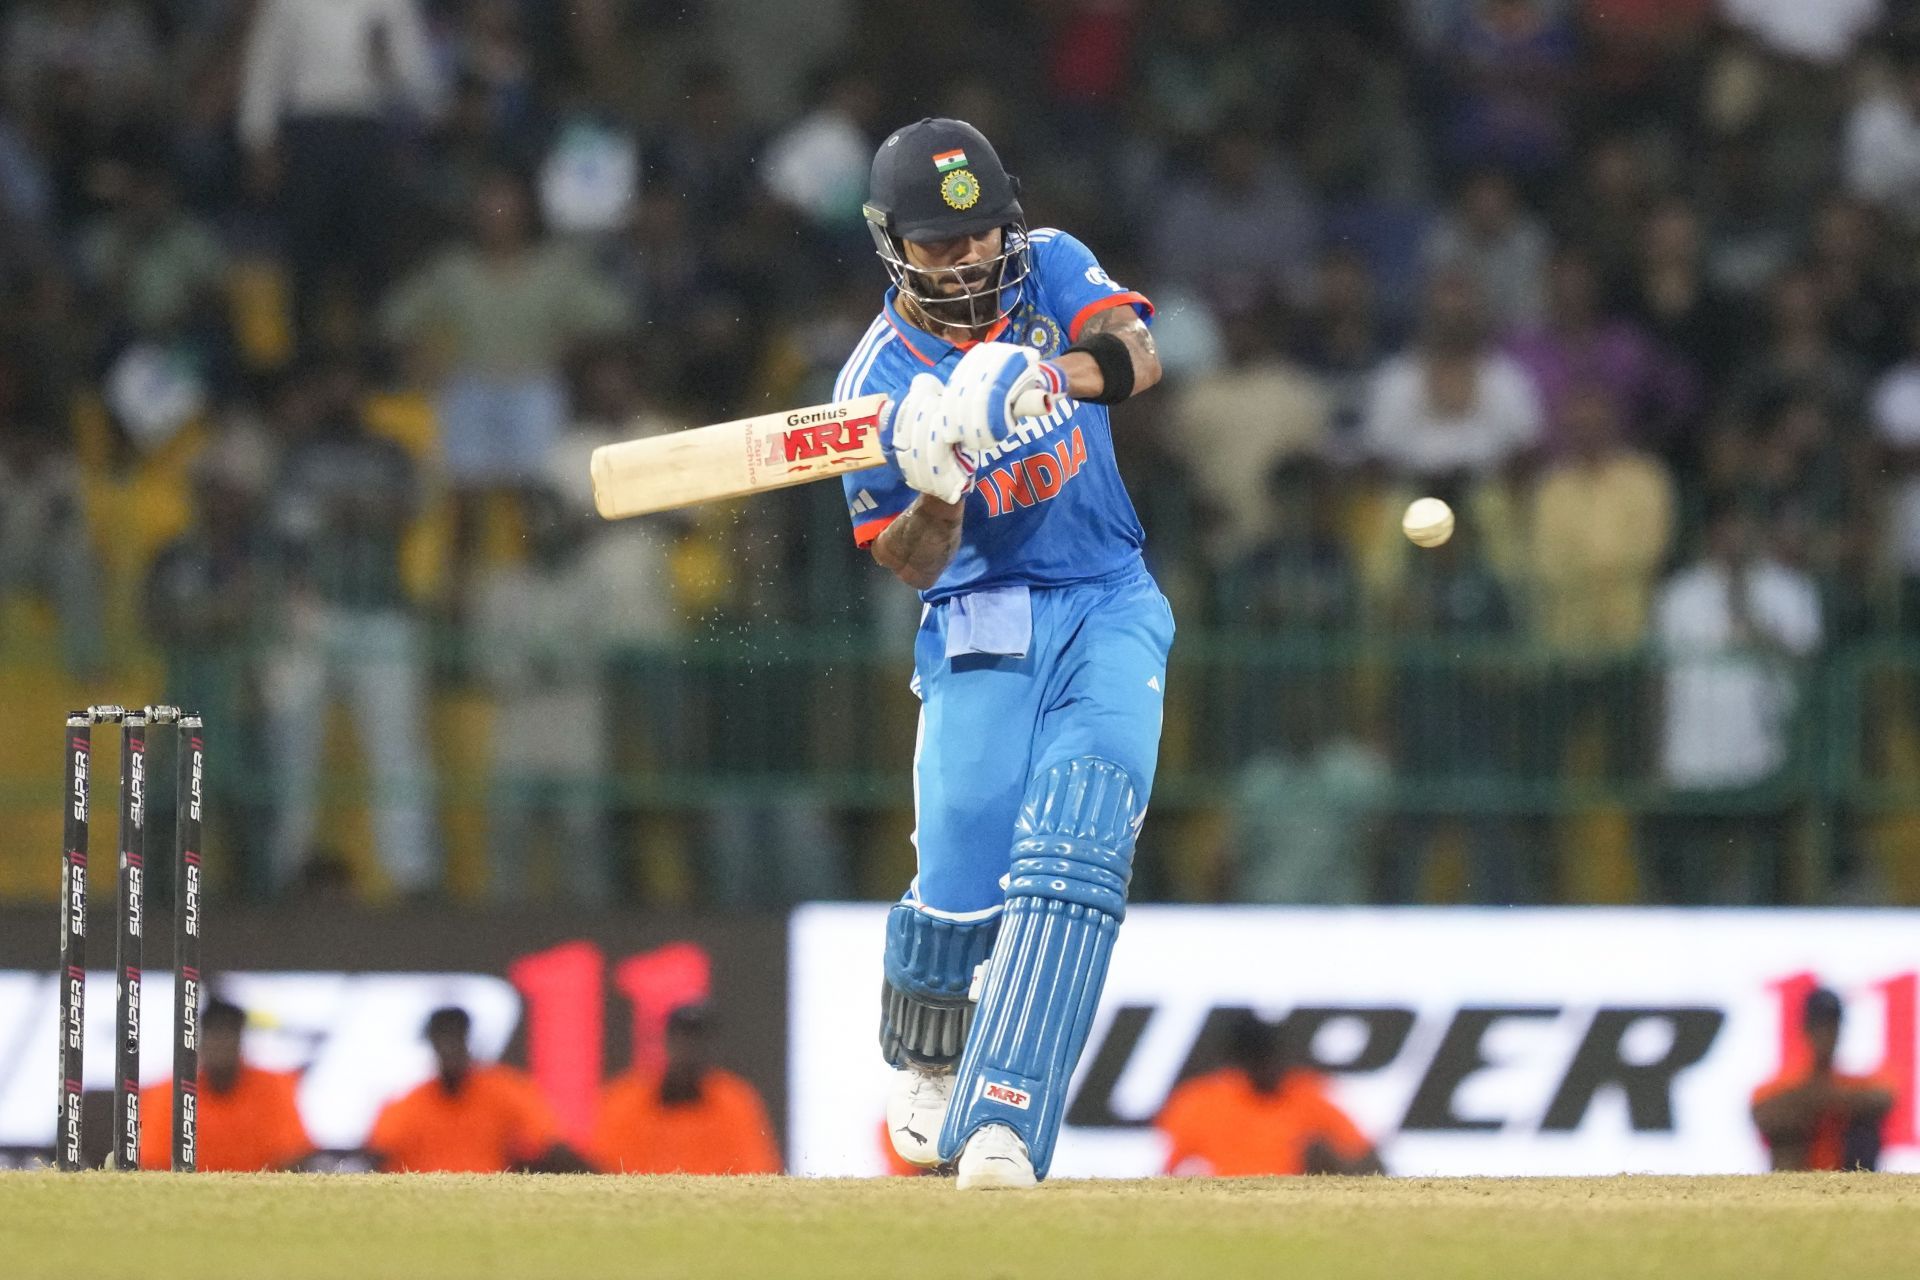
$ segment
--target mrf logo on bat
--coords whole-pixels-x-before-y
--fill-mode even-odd
[[[791,464],[789,471],[804,470],[806,464],[840,453],[845,453],[864,448],[869,432],[878,426],[878,414],[870,414],[858,418],[842,419],[838,410],[796,411],[785,416],[786,429],[769,434],[765,461],[767,465]]]

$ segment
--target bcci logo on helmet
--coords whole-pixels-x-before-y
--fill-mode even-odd
[[[946,174],[942,180],[940,189],[942,197],[946,204],[956,210],[968,210],[978,203],[981,193],[980,183],[969,169],[958,169]]]

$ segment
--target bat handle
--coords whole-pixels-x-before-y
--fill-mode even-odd
[[[1031,388],[1017,395],[1012,406],[1013,416],[1017,418],[1043,417],[1053,412],[1062,396],[1038,388]],[[880,435],[884,439],[890,438],[892,421],[898,402],[890,397],[882,403],[879,412]]]
[[[1043,417],[1053,412],[1059,397],[1038,387],[1021,392],[1015,399],[1012,408],[1013,415],[1018,418]]]

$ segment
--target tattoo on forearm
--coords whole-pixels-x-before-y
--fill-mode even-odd
[[[1131,306],[1114,306],[1093,315],[1081,329],[1081,338],[1101,333],[1111,334],[1126,344],[1132,356],[1135,376],[1135,395],[1159,381],[1160,366],[1155,343],[1151,331]]]
[[[1157,355],[1151,331],[1130,306],[1115,306],[1091,316],[1081,330],[1082,337],[1100,333],[1109,333],[1119,338],[1138,354]]]
[[[932,587],[957,550],[962,530],[961,508],[935,502],[923,495],[881,532],[872,549],[875,559],[918,590]]]

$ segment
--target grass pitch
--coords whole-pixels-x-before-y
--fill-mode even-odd
[[[15,1280],[85,1276],[163,1280],[540,1277],[903,1277],[909,1280],[1271,1276],[1397,1280],[1633,1278],[1912,1277],[1920,1252],[1920,1178],[1866,1175],[1570,1180],[1439,1180],[1325,1179],[1052,1183],[1035,1193],[957,1194],[949,1182],[557,1177],[147,1175],[0,1173],[0,1274]]]

